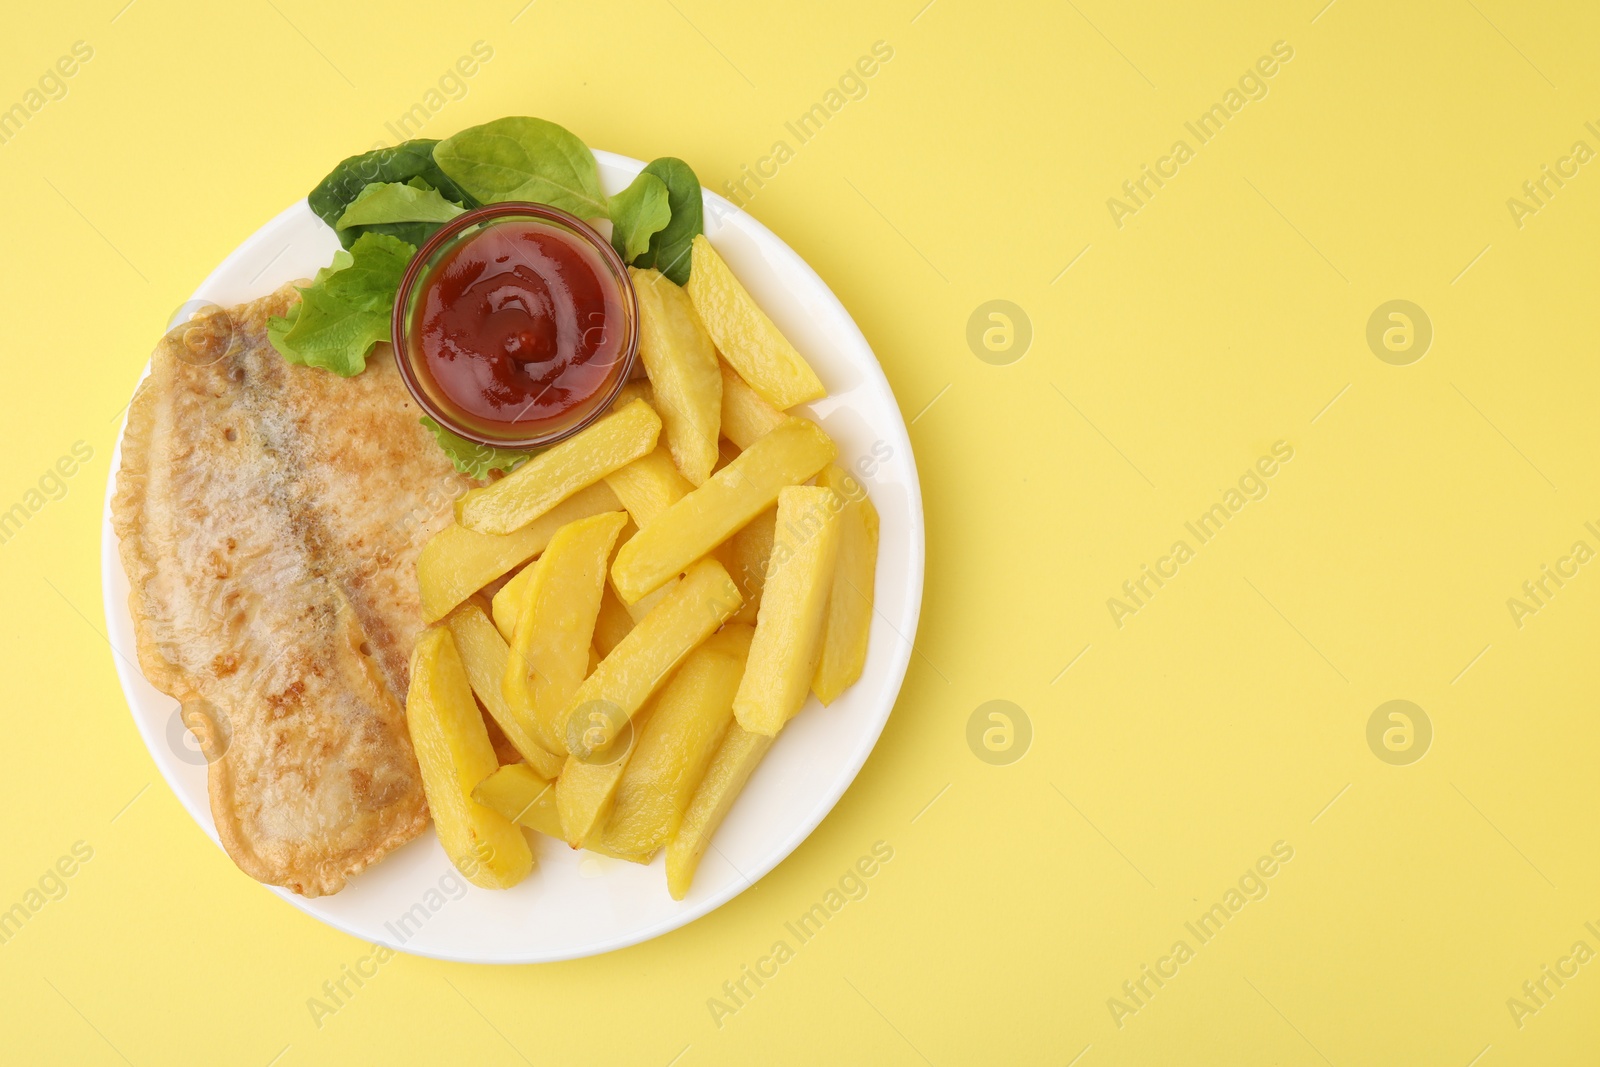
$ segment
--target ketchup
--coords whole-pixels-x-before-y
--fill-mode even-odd
[[[437,386],[429,391],[465,423],[481,425],[499,434],[535,436],[604,396],[622,358],[624,312],[621,293],[596,250],[570,231],[538,220],[519,218],[488,224],[453,248],[420,279],[421,297],[413,304],[412,335],[420,357],[415,366]]]

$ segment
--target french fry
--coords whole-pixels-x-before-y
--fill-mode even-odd
[[[775,543],[747,667],[734,703],[735,714],[742,728],[773,737],[802,706],[815,676],[822,649],[822,632],[839,549],[841,497],[825,486],[796,486],[783,489],[778,500]]]
[[[533,855],[521,830],[501,814],[473,800],[470,794],[478,783],[496,771],[499,765],[473,698],[466,673],[448,628],[431,627],[418,639],[411,662],[411,682],[407,697],[407,723],[438,837],[452,863],[471,883],[486,888],[508,888],[520,882],[533,868]]]
[[[564,749],[555,750],[544,744],[527,719],[510,707],[501,692],[501,680],[505,676],[508,657],[507,646],[475,597],[462,605],[445,620],[473,691],[516,751],[540,773],[548,777],[558,774],[563,764]]]
[[[625,604],[625,609],[636,625],[653,610],[655,606],[667,592],[670,587],[670,583],[658,588],[635,602]]]
[[[724,562],[746,601],[734,620],[754,625],[757,618],[775,535],[776,507],[766,510],[735,534],[725,545],[728,559]]]
[[[819,427],[806,420],[791,417],[755,442],[701,486],[661,513],[619,550],[611,574],[618,593],[625,603],[634,602],[666,583],[777,501],[781,489],[801,483],[822,469],[838,453],[835,445]]]
[[[730,624],[708,639],[689,656],[658,695],[648,725],[642,729],[617,788],[613,810],[601,840],[611,849],[622,854],[648,856],[666,844],[676,829],[732,717],[732,705],[743,671],[754,631],[747,625]]]
[[[725,361],[720,361],[719,366],[723,384],[720,428],[722,435],[742,450],[782,422],[784,414],[770,404],[751,388]]]
[[[626,406],[635,399],[642,399],[654,407],[654,395],[648,378],[640,377],[625,382],[619,391],[611,406],[611,411],[617,411]]]
[[[563,839],[556,799],[556,784],[541,777],[524,763],[505,765],[484,780],[474,791],[474,799],[524,826],[559,840]],[[589,847],[599,854],[635,862],[643,862],[639,857],[621,854],[606,848],[602,842],[591,841]]]
[[[634,620],[608,583],[603,592],[594,632],[594,645],[601,658],[609,655],[627,634],[633,629]]]
[[[865,662],[873,607],[879,528],[879,516],[861,483],[838,467],[830,465],[818,478],[818,484],[834,491],[845,504],[840,514],[839,548],[823,630],[822,650],[811,688],[826,706],[860,677]]]
[[[654,708],[654,700],[646,703],[636,714],[632,729],[613,746],[584,760],[575,755],[569,756],[556,785],[556,802],[562,836],[572,848],[586,847],[602,852],[601,832],[614,804],[616,790],[635,746],[632,742],[649,720]]]
[[[524,566],[495,592],[492,598],[490,615],[497,629],[505,641],[509,643],[515,631],[517,617],[527,584],[532,579],[536,562]]]
[[[556,805],[554,784],[525,763],[504,765],[479,783],[473,792],[473,799],[517,823],[558,839],[562,837]]]
[[[733,721],[729,726],[677,829],[667,845],[666,869],[669,892],[676,901],[686,897],[699,863],[713,836],[756,767],[772,745],[774,738],[748,732]]]
[[[606,481],[638,527],[642,528],[658,515],[695,488],[679,471],[667,449],[659,444],[655,450],[607,476]]]
[[[760,395],[779,410],[824,397],[827,393],[806,361],[763,312],[702,233],[693,240],[691,275],[686,289],[715,345],[738,374]]]
[[[507,642],[511,642],[528,582],[533,579],[533,565],[529,564],[521,570],[494,594],[491,614],[497,627]],[[629,522],[618,536],[618,544],[625,541],[638,529]],[[611,507],[603,510],[616,511],[618,507]]]
[[[662,419],[664,440],[679,471],[693,485],[704,483],[717,459],[722,383],[715,348],[686,292],[656,270],[629,269],[639,301],[640,323],[638,351],[650,380],[654,398],[653,405]]]
[[[479,534],[454,523],[445,527],[425,544],[419,553],[416,566],[423,617],[426,622],[436,622],[477,591],[543,550],[560,526],[590,515],[618,509],[621,505],[610,488],[602,483],[580,490],[538,520],[506,535]]]
[[[501,675],[503,697],[511,709],[547,749],[565,754],[568,748],[560,728],[568,701],[587,675],[591,643],[613,541],[627,520],[625,512],[606,512],[565,526],[551,539],[524,591],[515,631]]]
[[[524,527],[579,491],[654,449],[662,422],[650,405],[638,399],[618,410],[608,414],[574,436],[544,451],[504,478],[488,486],[471,490],[455,502],[458,524],[479,533],[505,535]]]
[[[686,656],[740,607],[742,599],[725,569],[712,558],[695,562],[650,613],[633,628],[577,689],[565,711],[562,735],[572,755],[583,757],[609,746],[623,726],[662,685]]]

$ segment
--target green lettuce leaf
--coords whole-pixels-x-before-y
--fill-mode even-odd
[[[287,360],[294,362],[290,355],[292,349],[286,339],[288,333],[293,327],[298,318],[301,306],[298,302],[290,307],[284,317],[273,317],[269,319],[267,333],[270,344]]]
[[[407,263],[416,250],[414,246],[385,234],[363,233],[347,252],[338,252],[332,265],[320,271],[311,286],[300,289],[302,301],[291,315],[269,321],[269,340],[288,362],[327,369],[340,376],[351,377],[364,370],[366,356],[375,344],[389,339],[392,308]]]
[[[611,243],[625,263],[645,254],[653,235],[668,224],[671,215],[668,187],[655,175],[642,171],[628,187],[609,200],[609,213],[613,226]]]
[[[267,331],[269,341],[289,362],[304,362],[291,354],[292,349],[286,339],[288,333],[298,319],[302,306],[300,302],[289,307],[286,316],[269,318]],[[353,263],[353,257],[347,250],[337,251],[330,265],[319,270],[313,281],[313,286],[321,284],[332,274],[348,267]]]
[[[369,183],[339,218],[335,228],[342,231],[351,227],[390,223],[421,223],[438,224],[446,222],[465,212],[461,206],[448,200],[420,178],[414,178],[408,183]]]
[[[703,206],[701,186],[693,170],[683,160],[672,157],[661,157],[648,164],[642,173],[654,175],[666,185],[671,220],[650,238],[648,250],[632,260],[632,265],[644,268],[653,267],[679,285],[686,285],[690,275],[692,239],[703,232]]]
[[[424,415],[420,421],[431,432],[458,472],[478,480],[486,479],[492,470],[509,473],[532,457],[532,453],[506,450],[470,441],[445,428],[430,417]]]
[[[517,200],[547,204],[584,219],[607,216],[608,201],[600,185],[597,163],[591,151],[580,139],[559,125],[537,118],[509,117],[466,129],[434,146],[432,156],[439,169],[459,187],[483,203]]]
[[[416,139],[347,158],[337,165],[306,197],[313,212],[337,232],[343,246],[349,248],[363,232],[376,232],[393,236],[412,244],[419,244],[432,229],[413,223],[389,223],[339,230],[336,225],[347,209],[371,183],[406,183],[418,177],[440,192],[442,197],[470,209],[480,205],[445,174],[434,160],[433,149],[439,142],[433,139]]]

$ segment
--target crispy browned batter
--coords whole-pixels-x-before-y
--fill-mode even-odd
[[[261,300],[194,320],[163,338],[129,412],[112,515],[128,577],[141,666],[151,683],[184,704],[185,718],[208,747],[210,802],[221,843],[246,874],[312,896],[336,892],[354,874],[417,835],[427,823],[427,808],[403,713],[410,650],[422,625],[413,565],[420,546],[451,518],[450,502],[467,487],[428,436],[387,352],[375,353],[364,373],[351,379],[285,363],[267,341],[266,324],[298,298],[289,287]]]

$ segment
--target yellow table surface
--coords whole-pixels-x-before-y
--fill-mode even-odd
[[[716,1064],[1592,1064],[1600,1031],[1600,853],[1595,832],[1600,549],[1594,241],[1600,232],[1600,16],[1591,5],[1464,0],[1190,4],[835,2],[782,10],[705,0],[361,5],[101,0],[13,7],[0,38],[0,108],[22,105],[0,142],[6,385],[0,422],[0,510],[23,507],[1,542],[7,739],[0,749],[0,906],[41,904],[0,947],[7,1062],[261,1064],[405,1062]],[[602,149],[687,158],[713,190],[745,177],[745,206],[802,254],[838,293],[876,349],[910,425],[926,499],[929,565],[922,623],[903,693],[875,754],[819,831],[755,888],[702,921],[646,944],[581,962],[505,969],[393,958],[330,1015],[309,1004],[371,949],[263,893],[198,830],[161,780],[127,713],[104,636],[99,575],[102,500],[123,405],[166,319],[221,257],[349,154],[386,140],[402,116],[432,137],[509,113],[546,116]],[[894,858],[806,944],[787,930],[880,841]],[[781,940],[793,951],[759,988],[746,976]],[[473,46],[493,52],[468,79],[448,75]]]

